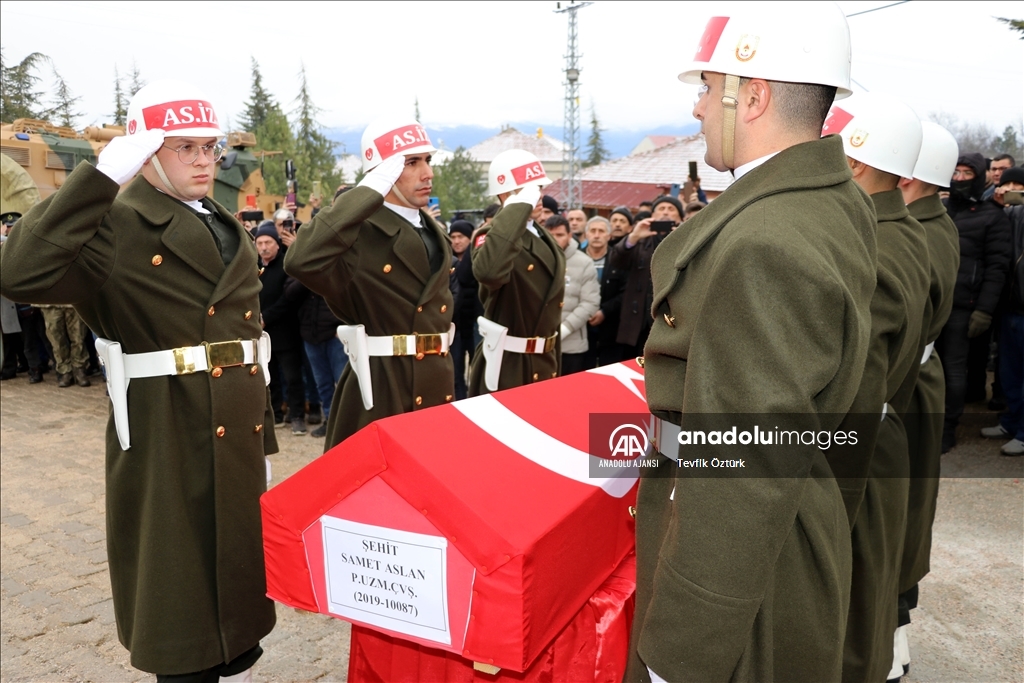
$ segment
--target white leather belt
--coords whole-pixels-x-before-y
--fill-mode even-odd
[[[204,341],[200,346],[185,347],[146,353],[124,354],[119,342],[97,337],[95,347],[106,376],[107,392],[112,405],[115,426],[121,449],[125,451],[130,450],[130,434],[127,405],[127,391],[131,379],[192,374],[198,372],[212,372],[216,378],[222,368],[257,364],[262,367],[265,383],[269,386],[270,378],[268,365],[271,353],[270,336],[264,331],[259,340],[240,340],[209,343]],[[251,374],[258,372],[254,367]]]
[[[488,319],[482,315],[477,318],[479,332],[483,340],[482,350],[485,361],[485,369],[484,378],[487,389],[492,392],[498,390],[503,353],[506,351],[523,354],[545,354],[555,351],[558,333],[545,337],[520,338],[508,335],[508,328]]]
[[[657,449],[660,453],[673,460],[678,460],[679,456],[679,448],[678,437],[681,430],[680,426],[659,418],[654,418],[654,433],[652,441],[652,446]]]
[[[191,374],[197,372],[206,372],[218,367],[222,368],[256,364],[259,360],[259,340],[238,340],[225,342],[205,343],[197,346],[183,347],[161,351],[123,355],[124,366],[126,379]]]
[[[370,356],[412,356],[421,361],[429,355],[447,356],[455,331],[455,325],[451,324],[447,334],[441,333],[416,334],[381,336],[367,336],[364,325],[342,325],[337,328],[336,335],[343,344],[352,370],[356,377],[360,390],[364,408],[368,411],[373,408],[374,403],[369,362]]]
[[[922,365],[928,361],[932,354],[934,350],[935,342],[931,342],[924,349],[922,357],[920,363]]]

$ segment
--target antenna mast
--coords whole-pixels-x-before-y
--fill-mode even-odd
[[[568,49],[565,58],[565,84],[564,127],[563,174],[565,193],[563,203],[566,209],[582,208],[582,189],[579,173],[580,122],[579,117],[579,65],[577,19],[576,13],[580,9],[594,3],[587,1],[582,2],[570,2],[565,8],[561,8],[561,3],[557,3],[555,13],[569,15]]]

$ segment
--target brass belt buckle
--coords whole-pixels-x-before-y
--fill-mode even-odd
[[[553,335],[545,339],[544,349],[544,353],[548,353],[552,352],[555,348],[555,343],[558,335]]]
[[[202,344],[206,349],[208,364],[207,372],[217,367],[224,368],[244,365],[244,352],[241,340],[228,341],[212,343],[204,342]]]
[[[191,374],[195,372],[195,366],[192,347],[181,347],[172,349],[175,365],[175,375]]]
[[[402,356],[409,355],[407,352],[407,335],[392,335],[393,343],[393,356]]]
[[[440,355],[442,352],[442,334],[416,334],[416,351],[417,355],[421,354],[426,355]]]

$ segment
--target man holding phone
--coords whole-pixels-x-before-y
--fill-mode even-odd
[[[274,224],[282,244],[283,249],[286,250],[294,243],[296,234],[296,223],[293,212],[286,208],[281,208],[276,211],[274,215]]]
[[[332,447],[374,420],[450,402],[454,399],[454,371],[449,349],[452,338],[453,299],[449,286],[451,247],[447,233],[427,212],[432,189],[431,156],[436,150],[422,125],[412,119],[393,119],[374,122],[363,132],[362,149],[364,177],[356,187],[338,196],[298,233],[284,260],[287,273],[321,296],[341,322],[338,334],[350,359],[338,383],[328,420],[325,450]]]
[[[632,232],[609,251],[609,264],[614,268],[627,273],[627,282],[623,297],[618,331],[616,342],[630,349],[629,356],[640,356],[652,325],[650,312],[652,291],[650,269],[651,257],[657,247],[666,236],[682,223],[684,212],[681,202],[675,197],[664,195],[653,201],[651,217],[636,222]]]

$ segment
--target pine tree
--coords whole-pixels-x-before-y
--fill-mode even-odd
[[[1021,34],[1020,39],[1024,41],[1024,20],[999,17],[996,17],[997,21],[1006,24],[1010,30],[1018,32]]]
[[[142,78],[137,63],[133,57],[131,72],[128,77],[129,81],[128,93],[129,91],[129,99],[135,95],[146,83]]]
[[[312,188],[312,181],[320,180],[327,194],[343,182],[342,174],[337,170],[337,159],[334,153],[336,143],[328,139],[323,133],[317,117],[321,111],[312,101],[304,66],[301,65],[299,75],[300,91],[294,102],[298,105],[294,111],[296,117],[293,126],[295,138],[295,151],[294,158],[299,184],[300,200],[305,200]]]
[[[486,194],[486,185],[474,161],[463,146],[456,149],[452,158],[445,163],[434,167],[433,195],[438,197],[443,220],[450,220],[456,210],[479,209],[485,207],[489,200]]]
[[[0,119],[7,122],[22,118],[46,119],[48,111],[42,101],[43,93],[36,88],[41,79],[37,73],[40,64],[51,60],[44,53],[34,52],[24,58],[21,62],[9,67],[4,59],[0,81]]]
[[[56,90],[51,111],[51,115],[59,125],[75,128],[77,119],[81,116],[81,112],[75,110],[82,97],[72,97],[70,89],[62,76],[53,67],[53,73],[56,80]]]
[[[610,157],[610,153],[604,145],[598,119],[596,115],[596,110],[592,102],[591,109],[591,132],[587,142],[588,150],[587,155],[582,164],[583,167],[595,166],[600,164]]]
[[[114,93],[114,100],[115,108],[113,113],[114,125],[124,126],[127,122],[127,111],[128,101],[125,96],[120,75],[117,67],[115,64]]]
[[[253,151],[258,157],[262,151],[280,153],[265,156],[263,163],[263,175],[267,192],[273,194],[286,194],[285,160],[294,154],[294,140],[287,118],[280,105],[269,91],[264,87],[258,63],[255,58],[251,58],[251,76],[252,80],[250,98],[241,114],[238,122],[242,129],[255,135],[257,143]]]

